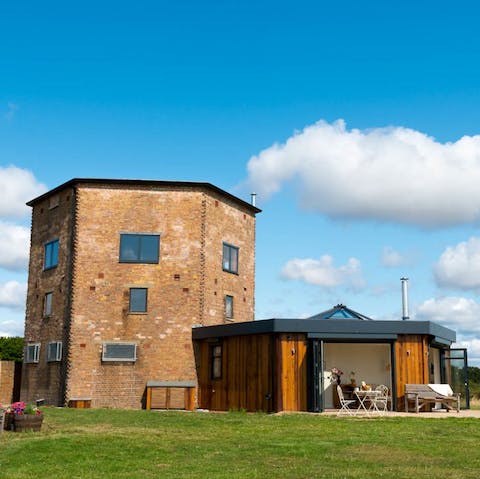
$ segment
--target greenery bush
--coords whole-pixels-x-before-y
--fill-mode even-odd
[[[19,337],[0,337],[0,360],[12,360],[18,362],[22,362],[23,354],[23,338]]]

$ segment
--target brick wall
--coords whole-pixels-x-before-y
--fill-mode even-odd
[[[6,405],[11,403],[13,398],[14,385],[15,367],[15,361],[0,361],[0,404]]]
[[[210,191],[186,188],[124,188],[87,186],[79,188],[77,193],[76,234],[67,394],[68,398],[91,397],[93,407],[141,408],[146,384],[148,380],[177,381],[196,380],[191,335],[191,326],[199,324],[215,324],[224,322],[224,295],[234,295],[235,320],[253,320],[254,296],[254,216],[252,212]],[[120,233],[160,233],[160,260],[158,264],[141,264],[119,263]],[[137,344],[137,359],[135,363],[102,363],[101,358],[102,343],[106,341],[131,341]],[[222,252],[223,240],[240,247],[239,275],[222,271]],[[129,290],[133,287],[148,288],[148,313],[131,315],[128,310]]]
[[[43,201],[33,208],[32,217],[31,240],[25,330],[25,345],[32,343],[41,343],[40,354],[38,363],[30,364],[23,364],[21,390],[21,399],[27,401],[43,398],[49,404],[62,404],[64,367],[65,363],[59,362],[47,362],[46,350],[48,342],[53,341],[67,342],[68,325],[67,323],[70,279],[72,211],[74,207],[74,191],[69,187],[51,199]],[[55,239],[59,240],[59,258],[57,267],[44,271],[44,250],[45,244]],[[47,318],[44,313],[44,303],[45,293],[53,293],[52,300],[52,312]]]

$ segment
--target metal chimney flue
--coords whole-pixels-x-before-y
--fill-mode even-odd
[[[402,320],[408,320],[409,318],[408,305],[408,278],[404,277],[401,278],[402,288]]]
[[[256,194],[257,193],[253,192],[250,194],[251,198],[251,205],[255,207],[256,205]]]

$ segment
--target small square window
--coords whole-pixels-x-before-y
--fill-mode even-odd
[[[129,311],[132,313],[143,313],[147,312],[147,300],[148,288],[130,288],[129,303]]]
[[[223,262],[222,260],[223,270],[232,273],[238,273],[238,256],[239,248],[228,244],[223,242]]]
[[[43,307],[44,317],[46,318],[50,317],[52,313],[52,307],[53,293],[49,292],[45,294],[44,299],[44,309]]]
[[[221,379],[222,375],[222,345],[214,345],[211,350],[212,354],[212,366],[211,375],[212,379]]]
[[[227,295],[225,297],[225,317],[228,319],[232,319],[234,316],[233,311],[234,313],[233,304],[233,296]]]
[[[39,363],[40,343],[30,343],[32,344],[27,344],[26,348],[25,346],[24,361],[26,363]]]
[[[45,270],[56,267],[58,265],[59,243],[58,239],[45,244],[44,267]]]
[[[62,342],[56,341],[54,342],[49,342],[47,346],[47,362],[57,362],[61,361],[62,357]]]
[[[133,263],[159,263],[159,246],[160,236],[156,234],[120,234],[120,262]]]

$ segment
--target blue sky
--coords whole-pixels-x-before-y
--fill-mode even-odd
[[[0,13],[0,334],[22,335],[28,248],[29,211],[23,204],[40,193],[74,177],[133,178],[210,182],[247,200],[251,191],[257,191],[257,205],[263,209],[257,221],[257,318],[313,316],[339,302],[376,319],[399,319],[401,315],[400,276],[410,277],[410,317],[433,320],[457,330],[459,344],[468,346],[472,364],[480,364],[480,231],[480,188],[480,41],[477,24],[479,6],[474,2],[315,2],[225,1],[84,2],[74,5],[63,2],[3,2]]]

